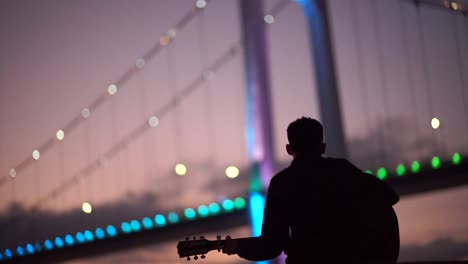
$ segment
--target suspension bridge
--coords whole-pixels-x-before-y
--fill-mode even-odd
[[[314,116],[324,123],[328,155],[346,157],[363,169],[392,184],[402,197],[460,187],[468,185],[468,32],[467,3],[462,1],[401,0],[383,1],[364,0],[352,2],[300,0],[242,1],[224,2],[197,0],[174,4],[179,15],[158,26],[159,34],[156,38],[154,30],[138,48],[144,52],[124,56],[121,62],[115,61],[117,72],[90,70],[89,74],[103,83],[97,88],[89,89],[86,97],[69,98],[71,103],[60,104],[72,115],[63,115],[51,122],[25,124],[32,138],[20,143],[1,142],[13,155],[2,152],[0,187],[2,195],[0,206],[0,263],[44,263],[71,262],[156,245],[170,244],[177,259],[174,242],[192,235],[222,233],[242,228],[258,235],[264,192],[272,175],[289,164],[290,159],[284,151],[286,125],[301,115]],[[10,131],[19,128],[9,119],[4,126]],[[23,132],[13,131],[9,138],[18,141]],[[84,76],[88,74],[86,69],[79,69]]]

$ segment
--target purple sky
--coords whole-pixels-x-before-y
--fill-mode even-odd
[[[420,42],[416,9],[408,3],[398,6],[398,1],[376,1],[375,6],[368,0],[350,1],[332,0],[331,15],[344,122],[352,160],[365,169],[385,165],[392,169],[397,163],[427,158],[434,154],[447,158],[454,152],[468,153],[468,114],[465,106],[468,101],[468,48],[467,19],[444,11],[422,7],[421,13],[422,31],[425,42]],[[50,138],[112,84],[192,8],[194,1],[174,0],[43,1],[0,0],[0,129],[0,176],[4,175]],[[247,160],[244,136],[245,98],[242,53],[233,56],[215,75],[212,81],[202,86],[161,119],[160,124],[133,141],[114,157],[58,197],[44,204],[45,209],[60,212],[75,210],[86,200],[97,206],[112,203],[145,192],[154,193],[159,199],[155,207],[162,210],[208,203],[226,195],[233,195],[245,189]],[[175,36],[175,41],[162,50],[112,98],[72,132],[65,131],[65,140],[55,145],[37,161],[24,168],[15,179],[1,186],[0,213],[14,200],[27,207],[77,173],[108,150],[184,89],[210,65],[241,38],[238,1],[214,1]],[[320,119],[315,91],[315,82],[305,21],[300,7],[291,1],[268,28],[273,125],[275,155],[280,164],[287,163],[285,128],[289,122],[303,115]],[[396,207],[402,222],[402,244],[428,243],[441,238],[468,242],[468,189],[463,189],[405,199]],[[241,167],[240,176],[234,180],[223,176],[225,168],[230,165]],[[183,179],[173,173],[174,165],[180,162],[187,165],[189,172]],[[429,123],[433,116],[442,120],[440,129],[432,130]],[[365,153],[381,153],[372,163]],[[267,0],[264,9],[269,10],[277,1]]]

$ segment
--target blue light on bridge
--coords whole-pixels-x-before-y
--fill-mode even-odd
[[[217,215],[220,211],[220,207],[218,203],[212,203],[209,205],[209,209],[212,215]]]
[[[4,253],[6,258],[9,259],[13,257],[13,255],[10,249],[6,249]]]
[[[179,222],[179,218],[178,214],[174,212],[170,212],[168,215],[168,218],[169,222],[174,224]]]
[[[209,214],[209,208],[205,205],[200,205],[198,208],[198,212],[201,217],[207,217]]]
[[[46,240],[44,243],[44,246],[46,250],[52,250],[53,248],[53,244],[50,240]]]
[[[92,242],[94,240],[94,236],[92,232],[90,230],[86,230],[84,233],[85,240],[88,242]]]
[[[16,250],[16,251],[19,256],[23,256],[25,253],[24,249],[22,248],[24,247],[18,246]]]
[[[26,245],[26,252],[29,254],[34,254],[35,250],[33,245],[29,243],[29,244]]]
[[[54,241],[56,246],[56,247],[61,248],[64,246],[64,243],[61,237],[56,237]]]
[[[99,239],[104,239],[105,237],[105,233],[103,229],[101,228],[96,228],[95,233],[96,238]]]
[[[250,212],[252,223],[252,230],[253,236],[259,236],[261,233],[261,229],[263,218],[264,207],[265,199],[260,193],[252,193],[250,199]]]
[[[131,220],[130,224],[132,231],[137,232],[139,232],[141,229],[141,225],[139,221],[137,220]]]
[[[127,234],[131,232],[131,227],[129,223],[127,222],[122,222],[121,227],[122,232],[123,232]]]
[[[75,241],[74,240],[73,236],[69,234],[68,233],[65,237],[65,242],[67,246],[73,246]]]
[[[231,200],[227,199],[223,201],[222,205],[224,209],[224,210],[228,211],[228,212],[233,210],[234,208],[234,202]]]
[[[191,220],[195,219],[196,215],[196,213],[194,209],[192,208],[187,208],[184,210],[184,214],[187,219]]]
[[[117,235],[117,231],[115,227],[112,225],[108,225],[106,229],[106,231],[109,237],[113,237]]]
[[[154,219],[155,219],[155,221],[156,225],[161,227],[166,225],[166,220],[164,216],[160,214],[157,214]]]
[[[36,242],[34,247],[36,252],[41,252],[42,250],[42,245],[38,242]]]
[[[153,221],[150,219],[152,218],[146,217],[144,218],[143,218],[142,222],[143,226],[145,229],[149,229],[153,228],[154,224],[153,226]]]
[[[75,236],[77,242],[80,243],[80,244],[85,242],[85,238],[83,234],[84,233],[78,232],[77,232]]]

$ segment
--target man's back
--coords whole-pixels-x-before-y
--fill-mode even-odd
[[[300,157],[295,159],[290,166],[272,179],[272,190],[279,190],[268,194],[275,196],[280,210],[284,212],[283,216],[291,229],[291,239],[286,252],[288,256],[288,263],[303,262],[305,257],[318,262],[329,263],[357,260],[361,261],[366,260],[379,261],[385,259],[396,262],[399,251],[399,239],[398,222],[392,206],[398,202],[398,195],[385,183],[371,175],[363,172],[345,160],[341,159]],[[273,185],[282,186],[277,188]]]

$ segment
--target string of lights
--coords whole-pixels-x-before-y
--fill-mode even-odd
[[[240,43],[236,42],[219,58],[208,68],[203,71],[202,72],[199,77],[194,80],[184,89],[178,94],[173,97],[169,102],[164,105],[144,122],[120,140],[117,144],[113,145],[110,149],[101,156],[97,158],[79,172],[62,183],[57,187],[41,198],[31,206],[31,209],[38,209],[47,201],[63,193],[75,184],[81,181],[95,170],[101,167],[105,163],[113,158],[120,152],[126,148],[130,142],[133,142],[147,131],[158,126],[160,121],[172,110],[178,106],[181,102],[189,96],[206,82],[211,80],[216,72],[233,57],[238,54],[241,49]]]
[[[385,61],[383,47],[383,43],[381,34],[381,28],[378,17],[379,15],[377,4],[378,1],[370,0],[371,4],[373,23],[373,27],[376,47],[377,55],[377,66],[379,70],[380,74],[380,83],[382,96],[383,100],[382,107],[383,114],[385,117],[381,120],[382,124],[386,131],[390,131],[391,128],[385,120],[388,115],[389,110],[389,106],[387,100],[388,96],[387,92],[388,88],[387,79],[386,69],[384,61]],[[380,162],[385,165],[387,162],[388,140],[386,135],[381,128],[379,132],[380,145],[382,146],[383,150],[382,160]]]
[[[114,145],[102,155],[91,162],[88,165],[73,176],[65,180],[52,190],[38,199],[29,209],[36,210],[40,208],[46,203],[52,199],[56,198],[75,185],[79,183],[97,169],[103,166],[116,155],[127,147],[128,144],[141,136],[150,129],[158,126],[161,119],[180,104],[186,98],[206,83],[212,80],[217,72],[240,52],[242,48],[240,39],[234,43],[219,57],[208,67],[201,71],[199,77],[195,79],[185,88],[178,93],[168,102],[164,105],[140,125]],[[271,15],[278,15],[290,0],[281,0],[271,10],[275,11],[267,13]],[[236,177],[232,174],[238,174],[237,168],[229,167],[226,171],[229,177]],[[17,218],[13,215],[12,219]],[[236,170],[236,173],[231,172]],[[272,24],[267,22],[265,23]]]
[[[94,111],[95,111],[114,95],[116,94],[118,90],[124,88],[126,83],[134,76],[143,69],[146,63],[155,57],[155,55],[159,52],[166,46],[172,43],[179,31],[186,27],[186,25],[202,12],[203,8],[205,8],[210,0],[197,0],[191,9],[171,28],[162,36],[160,37],[158,42],[151,47],[144,55],[136,60],[136,62],[113,83],[108,86],[106,90],[101,93],[89,106],[82,109],[81,113],[77,115],[73,118],[60,129],[56,133],[55,137],[52,137],[32,152],[32,158],[29,156],[25,158],[15,166],[9,170],[8,174],[0,178],[0,186],[8,182],[8,178],[13,179],[23,170],[33,162],[39,160],[41,155],[47,152],[56,144],[64,139],[65,133],[69,133],[78,127],[82,123],[89,118]]]
[[[401,34],[400,38],[402,42],[404,63],[403,64],[403,72],[405,73],[404,77],[406,81],[409,92],[410,100],[410,104],[412,115],[412,120],[416,120],[415,123],[415,135],[420,135],[421,130],[420,126],[420,122],[418,122],[417,109],[419,109],[418,102],[416,95],[415,79],[413,69],[413,67],[410,67],[410,55],[411,53],[409,49],[407,30],[407,20],[402,6],[402,2],[398,0],[398,7],[400,16],[401,14],[400,22]]]

